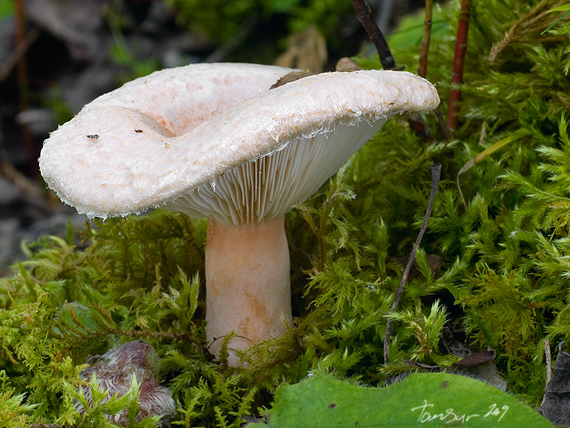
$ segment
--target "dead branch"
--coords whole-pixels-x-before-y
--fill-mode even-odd
[[[359,22],[363,25],[372,42],[376,46],[383,69],[389,70],[397,68],[395,60],[386,41],[382,32],[375,21],[370,8],[366,1],[367,0],[352,0],[352,4]]]
[[[391,313],[394,313],[397,309],[404,287],[415,260],[415,256],[428,224],[440,179],[441,171],[441,163],[437,162],[431,166],[432,176],[431,191],[428,206],[424,216],[424,220],[418,235],[402,277],[401,281],[396,293],[394,301],[391,308]],[[389,352],[391,337],[392,320],[390,317],[387,322],[384,343],[384,362],[385,364],[389,363]]]

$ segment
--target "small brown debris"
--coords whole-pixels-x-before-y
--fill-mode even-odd
[[[89,134],[88,133],[87,138],[92,139],[99,139],[99,135],[97,134]]]
[[[280,78],[274,85],[272,85],[270,89],[274,89],[278,87],[282,86],[286,84],[303,78],[309,76],[317,74],[315,73],[314,73],[302,71],[296,72],[298,71],[293,71]]]
[[[351,59],[347,57],[343,57],[337,62],[336,67],[336,71],[341,72],[349,72],[362,70],[362,69],[356,62]]]

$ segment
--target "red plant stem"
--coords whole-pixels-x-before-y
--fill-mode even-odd
[[[378,26],[372,15],[371,9],[365,0],[352,0],[352,4],[358,20],[362,24],[378,52],[383,69],[387,70],[396,68],[395,60],[386,41],[382,32]]]
[[[424,21],[423,34],[421,43],[420,58],[418,74],[422,77],[426,78],[427,71],[428,55],[430,44],[432,24],[433,4],[433,0],[425,0],[425,17]]]
[[[464,62],[467,46],[469,23],[471,8],[471,0],[462,0],[458,26],[454,55],[452,80],[451,81],[452,85],[457,85],[463,83],[463,78]],[[461,91],[457,88],[452,88],[450,92],[448,116],[447,119],[447,126],[452,130],[456,129],[457,125],[457,120],[459,105],[461,98]]]

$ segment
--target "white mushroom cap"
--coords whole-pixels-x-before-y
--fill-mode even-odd
[[[103,217],[127,214],[166,204],[169,209],[182,211],[192,216],[209,217],[223,224],[252,223],[279,216],[313,193],[392,116],[405,112],[422,113],[435,108],[439,102],[437,91],[429,82],[413,74],[393,71],[360,71],[349,73],[328,73],[307,77],[271,90],[266,90],[289,70],[277,67],[219,64],[213,65],[188,66],[185,76],[176,69],[163,71],[135,81],[99,98],[87,106],[72,120],[55,131],[45,143],[40,158],[41,172],[49,186],[66,202],[89,216]]]

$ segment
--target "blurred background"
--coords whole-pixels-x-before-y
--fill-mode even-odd
[[[350,0],[16,0],[0,0],[0,275],[5,274],[9,265],[23,255],[19,243],[33,241],[44,234],[64,234],[67,222],[79,227],[86,219],[63,205],[45,189],[36,165],[43,141],[56,127],[73,117],[84,104],[128,81],[159,69],[201,62],[249,62],[297,67],[315,72],[333,70],[338,59],[368,50],[371,55],[377,55],[372,47],[367,47],[368,37],[356,18]],[[375,0],[369,2],[378,23],[385,34],[393,34],[394,43],[401,43],[402,35],[394,32],[401,18],[423,6],[423,0]],[[419,37],[403,34],[403,40],[419,44],[423,17],[417,14]]]

